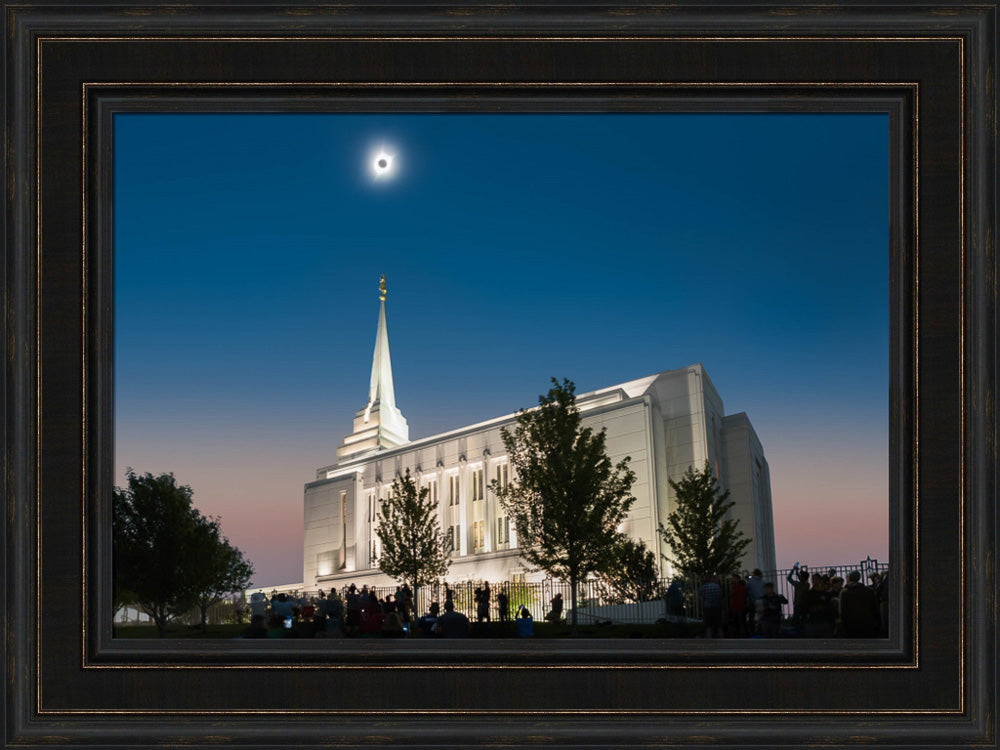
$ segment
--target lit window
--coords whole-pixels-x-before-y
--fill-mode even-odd
[[[497,548],[500,549],[506,548],[510,541],[509,534],[509,519],[505,516],[501,516],[497,518],[496,524],[497,528],[496,538]]]
[[[472,511],[472,522],[473,552],[484,552],[486,546],[485,533],[484,472],[482,468],[471,470],[470,477],[470,495]]]
[[[508,464],[505,462],[498,464],[495,468],[495,478],[497,483],[500,487],[502,489],[507,487],[509,479]]]
[[[496,535],[495,536],[495,550],[507,549],[510,545],[510,525],[505,510],[500,503],[497,503]],[[494,467],[494,476],[496,483],[501,489],[505,489],[509,483],[509,465],[505,460]]]
[[[473,503],[482,501],[484,497],[484,473],[482,469],[477,469],[471,472],[470,491],[470,498]]]
[[[447,519],[449,524],[451,541],[452,541],[451,548],[452,552],[459,552],[461,548],[460,525],[461,514],[460,511],[460,476],[456,473],[448,476],[448,500],[449,510]]]

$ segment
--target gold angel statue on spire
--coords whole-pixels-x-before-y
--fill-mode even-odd
[[[380,301],[384,301],[386,293],[385,280],[384,274],[380,275],[379,290],[380,295],[379,297]]]

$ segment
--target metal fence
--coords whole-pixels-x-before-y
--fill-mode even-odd
[[[701,582],[693,578],[664,578],[641,587],[647,591],[646,596],[623,595],[599,580],[582,581],[577,586],[578,621],[582,623],[601,622],[631,623],[654,622],[659,619],[701,619],[701,608],[697,592]],[[500,620],[499,595],[502,591],[508,598],[508,617],[513,618],[521,607],[526,607],[537,622],[552,612],[552,601],[560,594],[563,601],[561,619],[569,618],[572,598],[569,582],[554,579],[531,582],[503,582],[469,581],[450,584],[438,583],[421,587],[417,593],[413,615],[418,616],[427,611],[433,601],[443,606],[449,589],[454,608],[476,621],[478,613],[476,590],[489,585],[488,615],[491,621]],[[249,597],[245,600],[226,600],[209,608],[207,622],[211,625],[248,621]],[[885,574],[888,565],[869,558],[854,565],[808,566],[808,572],[831,573],[846,579],[850,571],[858,571],[866,584],[872,573]],[[789,603],[793,602],[794,590],[788,579],[792,568],[763,572],[763,580],[774,584],[776,592],[785,596]],[[115,623],[150,623],[148,617],[133,610],[116,612]],[[396,594],[397,586],[377,586],[368,588],[380,601]],[[200,613],[196,609],[177,619],[181,624],[194,625],[200,621]],[[289,593],[296,598],[310,598],[318,595],[318,590],[294,590]],[[729,579],[721,580],[728,603]],[[337,591],[343,596],[348,591],[345,586]],[[785,613],[791,615],[791,603]]]
[[[612,622],[623,623],[654,622],[659,619],[701,619],[701,606],[697,594],[701,581],[695,578],[663,578],[639,587],[648,593],[640,597],[623,595],[596,578],[577,584],[578,622]],[[515,617],[520,607],[526,607],[537,622],[551,613],[556,595],[562,595],[562,619],[569,617],[571,605],[571,591],[569,582],[553,579],[531,582],[504,582],[468,581],[451,584],[437,583],[421,587],[416,595],[413,615],[418,616],[427,610],[433,601],[443,607],[449,593],[456,610],[464,613],[473,621],[478,619],[476,590],[489,586],[488,618],[492,621],[500,620],[499,595],[502,591],[507,597],[509,618]],[[869,558],[854,565],[810,566],[806,570],[846,578],[851,571],[858,571],[866,583],[872,573],[885,574],[888,565]],[[763,581],[774,583],[775,591],[785,596],[789,603],[785,613],[790,616],[794,590],[788,578],[792,568],[763,572]],[[398,586],[373,586],[368,589],[380,601],[396,594]],[[292,591],[292,596],[308,598],[317,595],[319,591]],[[720,580],[728,603],[729,577]],[[336,590],[345,597],[348,585]]]
[[[813,566],[802,566],[810,574],[815,573],[828,574],[832,576],[838,576],[846,580],[850,572],[857,571],[861,574],[861,583],[869,584],[871,574],[885,575],[888,570],[888,564],[880,562],[869,557],[855,565]],[[788,578],[793,574],[793,569],[781,569],[765,573],[763,577],[765,582],[773,582],[775,586],[775,591],[785,596],[789,602],[793,602],[794,589]]]

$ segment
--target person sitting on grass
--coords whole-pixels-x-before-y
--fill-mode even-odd
[[[376,636],[380,634],[385,617],[380,608],[373,604],[369,610],[362,610],[362,620],[359,631],[362,636]]]
[[[438,602],[432,602],[427,613],[421,616],[417,622],[417,626],[424,637],[437,637],[435,630],[440,609]]]
[[[519,609],[517,617],[515,619],[518,637],[533,637],[533,620],[530,611],[522,605]]]
[[[320,630],[325,634],[325,623],[319,623],[315,618],[315,607],[312,605],[307,605],[301,608],[300,617],[293,625],[293,629],[295,633],[294,637],[309,638],[314,638]]]
[[[401,638],[406,637],[407,633],[404,629],[402,620],[397,610],[387,614],[381,628],[381,636],[387,638]]]
[[[288,637],[291,632],[290,628],[286,628],[286,619],[280,615],[272,614],[268,622],[267,633],[267,638],[283,638]],[[290,623],[290,615],[288,620]]]
[[[449,600],[445,602],[445,613],[439,616],[434,631],[444,638],[468,638],[470,625],[469,620],[463,613],[455,611],[453,602]]]
[[[252,616],[249,626],[242,632],[241,638],[268,638],[268,630],[265,626],[265,616],[257,614]]]

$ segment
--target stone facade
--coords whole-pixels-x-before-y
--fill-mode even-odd
[[[501,427],[512,428],[515,414],[390,448],[382,449],[318,469],[316,479],[305,486],[304,587],[326,588],[350,582],[386,585],[392,582],[372,565],[378,542],[375,535],[377,500],[386,496],[394,478],[408,470],[438,500],[441,530],[451,530],[454,542],[449,580],[536,580],[544,575],[525,571],[518,556],[516,532],[487,486],[491,479],[513,480],[500,436]],[[621,530],[645,542],[650,549],[667,552],[655,530],[675,505],[668,478],[679,478],[691,465],[700,468],[708,459],[736,504],[730,512],[740,520],[740,527],[754,540],[745,558],[744,568],[775,569],[769,474],[761,444],[745,414],[725,415],[722,402],[701,365],[693,365],[577,396],[585,426],[607,430],[607,451],[615,462],[628,455],[637,478],[632,490],[636,499]],[[663,562],[662,576],[672,573]]]
[[[308,590],[354,584],[389,585],[393,582],[378,570],[377,508],[396,478],[409,470],[421,487],[427,487],[438,503],[440,528],[452,539],[452,560],[449,581],[483,581],[538,580],[545,574],[525,570],[519,555],[515,528],[488,487],[491,480],[514,481],[499,432],[514,425],[514,414],[411,442],[406,421],[395,404],[385,311],[384,276],[379,285],[380,308],[367,403],[355,414],[352,431],[337,450],[337,463],[318,469],[315,481],[305,484],[303,587]],[[723,402],[700,364],[665,372],[576,396],[585,426],[606,431],[606,448],[614,463],[629,455],[637,479],[632,489],[636,500],[620,530],[644,542],[651,551],[668,552],[656,530],[676,505],[668,479],[679,479],[689,467],[701,468],[708,460],[735,503],[730,513],[740,520],[740,527],[753,541],[744,559],[745,568],[775,569],[769,471],[762,447],[745,413],[725,415]],[[661,562],[661,576],[673,574],[665,562]]]

